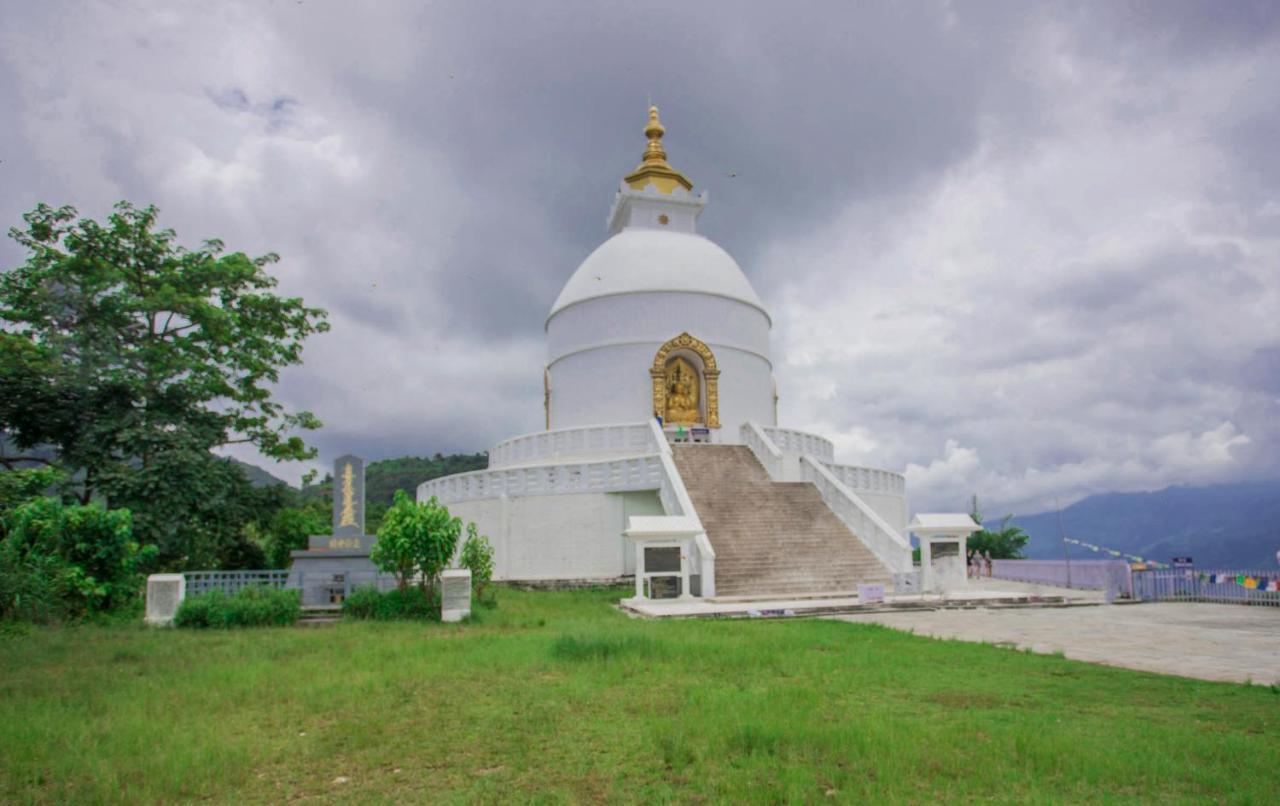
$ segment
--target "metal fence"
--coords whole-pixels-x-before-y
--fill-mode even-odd
[[[184,573],[187,598],[217,590],[229,595],[248,587],[262,586],[279,589],[287,588],[300,590],[302,605],[306,607],[328,607],[337,606],[358,587],[373,586],[383,591],[396,587],[395,578],[390,575],[373,572],[322,573],[318,572],[301,573],[288,570],[250,570],[246,571],[204,571]]]
[[[248,587],[263,586],[274,588],[285,588],[290,572],[286,570],[249,570],[247,571],[209,571],[187,572],[183,574],[186,584],[186,597],[194,596],[216,590],[231,594]]]
[[[1145,601],[1201,602],[1271,606],[1280,607],[1280,591],[1266,589],[1270,583],[1280,577],[1280,569],[1271,571],[1230,569],[1158,569],[1132,572],[1135,598]]]

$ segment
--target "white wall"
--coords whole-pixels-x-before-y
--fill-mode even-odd
[[[907,537],[907,502],[905,497],[887,493],[883,494],[870,492],[855,491],[856,495],[865,503],[881,518],[901,535]]]
[[[593,299],[562,310],[548,322],[552,428],[646,421],[652,416],[652,379],[649,373],[656,351],[667,341],[685,331],[708,344],[720,369],[719,388],[720,442],[738,442],[738,427],[748,419],[766,425],[775,425],[772,368],[769,358],[769,320],[760,309],[734,300],[702,294],[660,292]]]
[[[656,491],[639,492],[570,494],[462,501],[450,505],[450,512],[466,521],[474,521],[482,534],[486,534],[494,547],[495,579],[535,580],[540,579],[611,579],[634,571],[634,557],[622,534],[629,515],[663,514]]]

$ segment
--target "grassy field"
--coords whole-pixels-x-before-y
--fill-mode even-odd
[[[1274,802],[1280,776],[1280,696],[1270,688],[1199,682],[1126,671],[992,647],[919,638],[875,626],[817,621],[636,621],[613,610],[619,591],[532,593],[502,590],[497,609],[482,611],[479,624],[353,623],[325,629],[286,628],[204,633],[122,626],[86,626],[0,634],[0,802],[340,799],[356,801],[677,801],[818,802],[830,799],[1063,801],[1192,800]]]

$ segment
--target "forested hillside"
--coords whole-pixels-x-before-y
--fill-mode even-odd
[[[366,466],[366,528],[371,533],[375,531],[385,511],[392,503],[396,490],[402,489],[413,495],[418,484],[433,478],[487,468],[487,453],[442,455],[438,453],[431,457],[404,457],[370,462]],[[327,473],[322,481],[303,490],[301,496],[304,502],[332,501],[332,475]]]

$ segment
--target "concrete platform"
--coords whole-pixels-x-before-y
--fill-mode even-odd
[[[1145,603],[1133,605],[1056,608],[889,611],[840,614],[832,618],[852,622],[874,623],[931,637],[997,644],[1049,654],[1059,652],[1072,659],[1144,671],[1215,681],[1280,685],[1280,608],[1198,603]]]
[[[935,594],[886,595],[884,602],[863,602],[856,595],[818,594],[779,598],[728,597],[709,599],[625,599],[620,602],[621,608],[637,615],[652,618],[731,618],[811,616],[847,613],[954,608],[1069,605],[1074,602],[1061,594],[1014,590],[990,590],[982,588],[944,596]]]

